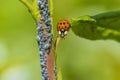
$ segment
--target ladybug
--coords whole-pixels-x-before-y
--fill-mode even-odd
[[[64,36],[67,35],[67,30],[68,32],[71,26],[68,20],[64,19],[63,19],[59,21],[57,25],[57,29],[60,37],[62,38],[66,37]]]

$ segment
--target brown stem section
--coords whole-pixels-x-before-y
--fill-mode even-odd
[[[49,79],[52,80],[56,79],[55,78],[54,69],[55,64],[54,66],[55,62],[54,64],[54,59],[53,50],[51,46],[49,54],[47,56],[47,65],[46,63],[47,66]]]

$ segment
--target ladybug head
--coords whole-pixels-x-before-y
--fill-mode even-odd
[[[63,38],[67,35],[67,31],[65,29],[61,29],[60,31],[59,29],[59,34],[61,38]]]

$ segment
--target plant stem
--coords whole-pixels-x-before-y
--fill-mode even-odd
[[[32,0],[32,4],[31,4],[26,0],[20,0],[29,10],[32,16],[36,23],[37,27],[37,32],[38,34],[37,39],[39,48],[40,58],[40,64],[42,76],[42,80],[57,80],[57,75],[55,62],[54,53],[53,55],[54,51],[52,45],[52,20],[51,16],[53,7],[52,6],[52,2],[53,1],[49,0],[50,1],[48,2],[48,0]],[[49,10],[48,6],[49,5],[50,8]],[[39,11],[38,9],[39,7]],[[48,3],[51,3],[49,4]]]
[[[50,11],[48,7],[48,0],[38,0],[38,4],[40,11],[40,16],[41,16],[39,21],[38,24],[37,28],[38,34],[37,38],[39,47],[40,55],[40,61],[41,65],[40,63],[41,66],[42,80],[55,80],[55,75],[54,71],[55,63],[54,57],[53,54],[54,56],[53,52],[54,52],[52,48],[52,33],[51,31],[52,27],[52,23],[50,15]]]

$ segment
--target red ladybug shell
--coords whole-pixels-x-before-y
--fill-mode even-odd
[[[60,20],[57,25],[57,30],[60,31],[62,29],[66,30],[67,32],[71,26],[68,20],[62,19],[64,20]]]
[[[68,20],[62,19],[64,20],[60,20],[57,25],[57,29],[61,38],[64,38],[65,35],[67,35],[67,30],[68,32],[71,26]]]

